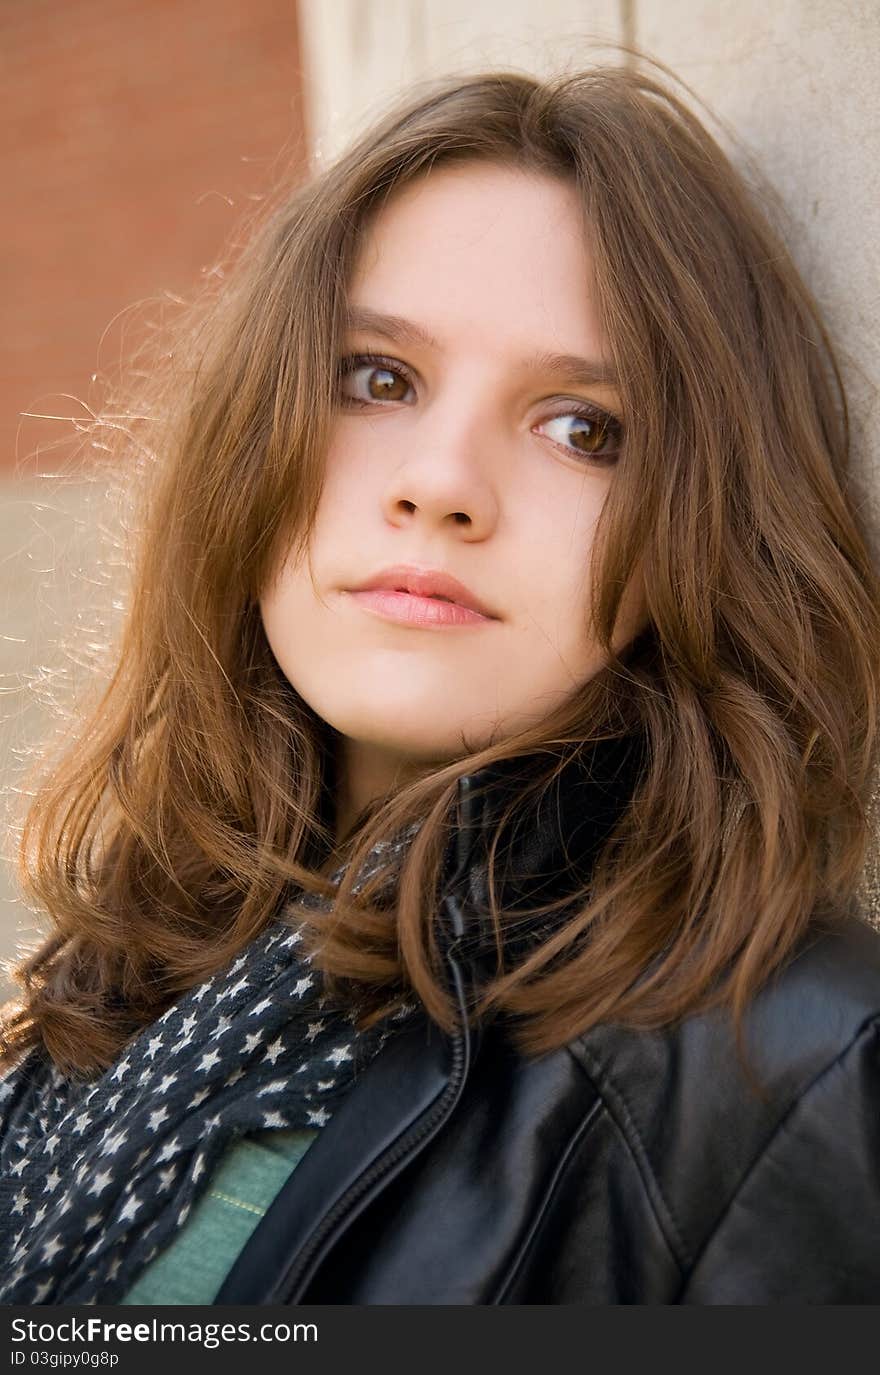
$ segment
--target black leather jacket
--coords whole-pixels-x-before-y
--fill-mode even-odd
[[[317,1137],[247,1244],[215,1300],[219,1304],[668,1304],[877,1303],[880,1291],[880,935],[856,916],[817,936],[757,998],[747,1018],[747,1044],[763,1090],[757,1093],[736,1052],[728,1018],[719,1014],[693,1015],[676,1028],[647,1033],[605,1025],[536,1060],[519,1055],[499,1022],[449,1038],[424,1019],[387,1041]],[[567,769],[547,811],[519,833],[522,874],[561,874],[561,845],[588,861],[632,783],[632,774],[606,749],[599,770]],[[485,889],[477,847],[505,790],[491,768],[461,781],[458,826],[441,910],[451,982],[462,1001],[473,970],[464,956]]]

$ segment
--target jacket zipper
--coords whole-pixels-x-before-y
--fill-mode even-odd
[[[342,1219],[354,1208],[361,1196],[408,1154],[417,1152],[418,1147],[442,1125],[454,1106],[465,1076],[466,1047],[464,1037],[456,1036],[453,1040],[453,1065],[449,1082],[437,1104],[425,1121],[416,1124],[361,1175],[339,1199],[302,1250],[273,1297],[267,1301],[288,1304],[297,1302],[303,1279],[312,1278],[307,1273]]]
[[[447,893],[441,904],[449,916],[452,938],[446,952],[457,999],[462,1029],[451,1037],[452,1061],[448,1082],[435,1105],[423,1120],[414,1124],[355,1180],[332,1207],[293,1261],[267,1302],[294,1303],[320,1263],[321,1253],[329,1246],[333,1234],[365,1193],[409,1155],[417,1154],[419,1147],[439,1130],[454,1109],[466,1079],[472,1057],[464,979],[455,955],[467,925],[455,889],[468,870],[474,846],[474,803],[472,778],[468,776],[459,780],[458,811],[459,820],[456,849],[456,871],[451,880],[452,892]]]

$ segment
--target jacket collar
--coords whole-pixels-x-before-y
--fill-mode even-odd
[[[550,902],[581,891],[588,883],[596,856],[633,794],[647,761],[647,740],[641,729],[616,738],[569,747],[549,785],[539,789],[533,786],[552,771],[555,759],[545,751],[493,764],[459,780],[456,824],[444,860],[444,896],[453,893],[468,916],[468,931],[477,942],[489,937],[488,904],[489,851],[495,833],[502,828],[495,863],[496,890],[503,911]],[[517,922],[517,933],[527,938],[536,930],[527,923]],[[518,797],[523,801],[507,816]]]

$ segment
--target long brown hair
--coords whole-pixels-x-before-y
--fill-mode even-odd
[[[880,586],[849,484],[845,403],[837,367],[815,304],[744,180],[684,102],[654,78],[620,68],[601,68],[548,82],[501,72],[441,83],[401,104],[325,172],[277,200],[254,232],[233,273],[164,355],[159,429],[151,447],[130,596],[112,679],[74,744],[40,784],[22,827],[19,876],[26,895],[50,915],[55,931],[19,971],[25,998],[5,1019],[6,1056],[41,1042],[61,1068],[87,1073],[110,1064],[125,1042],[187,989],[224,965],[266,925],[292,882],[336,901],[335,921],[315,921],[310,937],[316,962],[359,1009],[364,1026],[414,994],[445,1029],[456,1022],[432,927],[458,778],[494,761],[535,755],[548,761],[527,786],[537,793],[582,745],[641,729],[648,743],[645,769],[585,889],[548,941],[486,982],[473,1013],[505,1012],[525,1053],[550,1050],[602,1020],[654,1027],[721,1000],[739,1015],[760,984],[790,956],[811,925],[852,910],[869,843],[868,805],[877,761]],[[331,848],[332,734],[283,677],[262,631],[257,598],[290,546],[306,547],[318,504],[349,279],[364,227],[394,190],[454,161],[484,161],[562,177],[579,190],[595,268],[598,304],[620,381],[626,438],[595,536],[591,627],[607,664],[539,727],[449,762],[367,810],[352,834],[347,874],[337,893],[320,870]],[[382,872],[357,896],[350,886],[376,842],[419,822],[390,908],[377,900]],[[648,626],[618,655],[611,644],[619,602],[638,564],[644,572]],[[492,919],[503,944],[505,914],[493,901]]]

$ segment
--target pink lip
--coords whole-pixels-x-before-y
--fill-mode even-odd
[[[454,602],[446,602],[405,592],[379,588],[352,591],[350,595],[367,610],[385,619],[418,627],[463,626],[488,623],[491,618]]]
[[[394,600],[384,599],[381,604],[394,618],[433,624],[464,624],[479,620],[499,619],[491,610],[481,603],[469,589],[457,579],[442,570],[416,567],[411,565],[398,565],[382,570],[351,591],[353,595],[360,597],[367,592],[391,594]],[[465,618],[452,616],[451,607],[457,612],[466,611],[473,614]],[[431,601],[431,611],[410,604]],[[405,605],[400,601],[401,596],[407,600]]]

